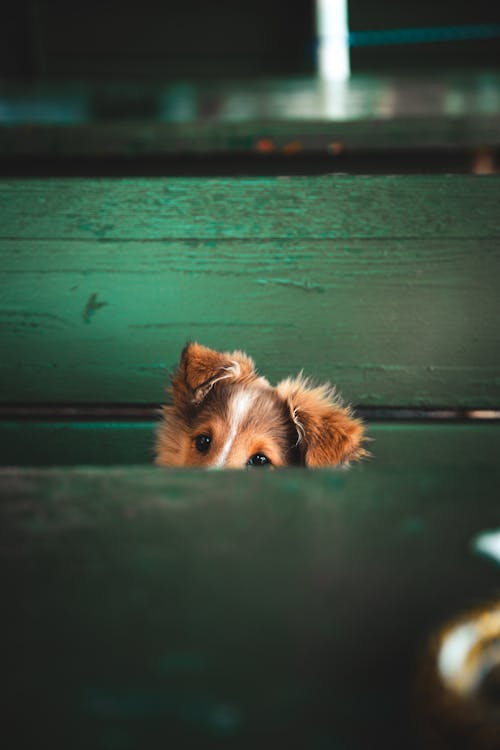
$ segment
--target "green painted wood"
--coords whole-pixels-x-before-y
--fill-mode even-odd
[[[403,238],[407,239],[500,237],[500,179],[496,176],[430,176],[369,177],[329,176],[322,177],[210,179],[182,178],[0,180],[1,238],[30,239],[93,239],[146,240],[243,238],[247,240],[278,239]]]
[[[163,398],[168,375],[188,339],[198,340],[220,349],[243,348],[253,355],[261,371],[275,381],[303,369],[318,379],[333,379],[347,398],[359,404],[430,405],[497,407],[500,402],[500,341],[498,331],[498,300],[500,245],[497,239],[457,240],[380,240],[284,241],[242,240],[131,242],[3,240],[1,247],[3,283],[0,292],[0,381],[3,400],[42,402],[73,401],[159,403]]]
[[[0,443],[2,447],[0,458],[0,465],[43,466],[137,464],[152,464],[154,456],[154,424],[150,422],[129,422],[113,421],[105,422],[83,421],[23,421],[0,421]]]
[[[498,594],[500,567],[474,553],[473,541],[480,532],[500,527],[500,472],[463,464],[452,469],[383,466],[374,462],[346,472],[182,472],[145,468],[0,471],[0,576],[3,609],[9,616],[2,618],[2,675],[6,685],[4,730],[21,748],[140,748],[163,746],[190,748],[319,747],[426,750],[429,746],[416,729],[413,683],[424,646],[431,632],[447,619]]]
[[[498,330],[498,290],[500,279],[500,179],[471,177],[333,178],[278,179],[23,180],[1,182],[0,384],[3,401],[159,403],[164,397],[168,371],[173,368],[186,341],[192,338],[219,349],[243,348],[253,355],[262,372],[274,381],[304,369],[316,378],[333,380],[348,399],[360,404],[497,407],[500,402],[500,340]]]
[[[0,421],[0,466],[124,465],[151,464],[153,459],[155,423],[150,421],[34,421],[26,419],[20,421]],[[367,422],[367,433],[371,440],[369,447],[372,457],[370,464],[397,468],[403,465],[412,469],[446,469],[466,465],[476,469],[496,467],[500,453],[500,424],[496,421],[480,423],[445,423],[371,422]]]

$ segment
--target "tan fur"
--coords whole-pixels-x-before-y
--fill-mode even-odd
[[[364,428],[362,421],[354,418],[350,407],[343,406],[342,401],[330,384],[326,384],[316,387],[311,386],[309,379],[305,378],[300,374],[296,379],[289,378],[277,384],[276,391],[288,404],[292,420],[298,429],[299,441],[304,447],[305,464],[310,467],[319,467],[355,461],[368,456],[368,452],[363,448]]]
[[[253,360],[244,353],[238,350],[231,352],[218,352],[195,342],[187,345],[182,352],[181,359],[178,369],[172,380],[170,392],[175,400],[187,399],[192,403],[200,403],[207,394],[216,383],[224,380],[233,383],[248,383],[257,377],[255,371]]]
[[[350,409],[344,406],[329,385],[315,387],[303,376],[283,381],[274,389],[266,379],[256,373],[253,360],[242,351],[218,352],[196,343],[190,343],[185,347],[178,367],[171,380],[170,393],[172,404],[163,408],[156,443],[156,463],[162,466],[217,466],[219,459],[224,468],[243,468],[255,454],[265,455],[274,467],[302,464],[311,467],[329,466],[357,460],[368,454],[363,448],[364,430],[362,422],[354,418]],[[210,435],[210,447],[207,453],[200,453],[195,444],[199,435]],[[237,403],[249,405],[234,423],[234,408]]]

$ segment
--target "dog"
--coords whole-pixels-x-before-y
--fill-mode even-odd
[[[156,435],[156,464],[160,466],[229,468],[303,466],[312,468],[348,464],[369,455],[364,447],[365,437],[364,425],[342,401],[330,384],[315,386],[304,375],[283,380],[274,387],[256,372],[253,359],[241,351],[219,352],[192,341],[184,349],[168,390],[172,404],[162,407],[162,417]]]

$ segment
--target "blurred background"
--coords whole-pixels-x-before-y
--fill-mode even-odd
[[[497,165],[500,101],[500,5],[484,0],[472,3],[447,0],[401,3],[396,0],[374,3],[364,0],[254,0],[246,2],[187,0],[183,3],[153,0],[69,3],[58,0],[23,0],[5,5],[0,32],[0,149],[2,173],[138,173],[142,174],[359,171],[370,172],[493,171]],[[329,123],[339,124],[334,132],[324,127]],[[71,165],[62,159],[66,155],[77,159]]]
[[[183,2],[148,0],[141,2],[110,0],[104,2],[68,3],[61,0],[21,0],[4,8],[0,38],[1,71],[3,76],[39,80],[67,77],[106,79],[115,77],[132,79],[235,77],[240,76],[307,75],[315,72],[318,38],[329,33],[326,27],[317,29],[323,7],[330,6],[334,25],[346,5],[352,70],[356,73],[380,71],[425,70],[447,67],[494,67],[498,64],[499,6],[487,0],[472,2],[444,0],[403,3],[393,0],[376,3],[365,0],[338,1],[292,0],[285,4],[277,0],[253,0],[246,2],[187,0]]]

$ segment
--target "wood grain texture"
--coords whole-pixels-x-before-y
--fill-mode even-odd
[[[0,466],[25,466],[124,465],[153,464],[155,422],[149,421],[54,421],[33,421],[26,419],[19,421],[0,421]],[[497,464],[500,453],[500,424],[496,422],[478,424],[390,422],[386,423],[368,422],[367,433],[371,441],[368,447],[372,456],[366,465],[374,463],[378,466],[399,468],[452,470],[456,467],[467,465],[472,469],[489,469]]]
[[[217,348],[243,348],[253,355],[260,370],[274,381],[304,369],[316,378],[334,380],[345,396],[359,404],[497,406],[500,400],[500,342],[497,323],[500,246],[496,240],[388,241],[235,242],[222,240],[210,243],[186,242],[4,242],[0,322],[0,367],[3,401],[80,401],[157,403],[163,399],[169,371],[173,368],[186,341],[194,338]]]
[[[495,176],[432,176],[382,177],[338,176],[279,178],[208,178],[60,179],[2,180],[0,184],[0,206],[2,211],[1,238],[32,239],[96,239],[145,240],[234,238],[252,240],[262,239],[325,238],[457,238],[500,237],[500,179]]]
[[[374,462],[347,472],[183,472],[153,469],[3,470],[0,474],[0,580],[3,606],[10,616],[2,618],[3,675],[9,686],[4,702],[6,729],[20,747],[76,748],[123,746],[134,750],[161,745],[186,748],[333,747],[427,750],[415,727],[413,683],[419,657],[430,633],[450,617],[498,595],[499,568],[474,553],[473,541],[478,533],[500,527],[499,471],[473,468],[465,463],[452,469],[378,465]]]
[[[498,331],[498,289],[500,278],[500,181],[495,178],[315,178],[216,180],[41,180],[0,183],[1,202],[0,377],[2,400],[42,402],[73,401],[158,403],[185,341],[194,338],[216,348],[243,348],[255,357],[259,369],[274,381],[303,369],[318,379],[333,379],[349,401],[369,405],[497,406],[500,401],[500,337]]]

